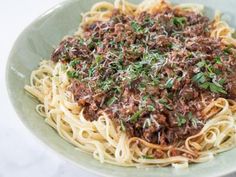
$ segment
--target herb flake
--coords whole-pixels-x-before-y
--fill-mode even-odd
[[[131,116],[129,120],[131,123],[135,123],[139,118],[141,113],[142,113],[142,110],[140,110],[138,111]]]
[[[177,122],[179,127],[185,124],[186,122],[186,118],[182,115],[179,114],[177,117]]]

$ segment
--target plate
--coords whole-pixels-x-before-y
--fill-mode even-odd
[[[81,152],[72,145],[63,140],[56,132],[55,130],[45,123],[43,118],[38,115],[35,110],[36,100],[31,98],[23,89],[24,85],[29,83],[30,72],[37,67],[40,60],[44,58],[49,58],[53,48],[57,46],[63,36],[74,33],[80,24],[81,18],[80,14],[89,10],[90,7],[100,0],[69,0],[61,3],[49,10],[39,17],[22,32],[16,41],[9,56],[6,71],[6,80],[9,96],[14,107],[19,117],[26,127],[39,139],[46,145],[62,156],[81,167],[88,170],[104,176],[127,177],[125,176],[148,177],[160,176],[167,177],[173,176],[190,177],[196,176],[207,177],[219,176],[227,174],[236,170],[236,156],[236,148],[218,155],[212,160],[208,162],[200,164],[191,164],[188,169],[175,169],[171,167],[159,168],[142,168],[120,167],[107,164],[102,164],[96,160],[89,154]],[[204,4],[206,7],[206,14],[211,17],[215,14],[213,9],[219,10],[226,14],[222,17],[228,21],[231,26],[235,27],[236,19],[235,21],[236,13],[235,9],[236,5],[236,0],[229,0],[225,1],[221,0],[207,0],[172,0],[173,3],[180,3],[191,2]],[[140,2],[138,0],[130,2]]]

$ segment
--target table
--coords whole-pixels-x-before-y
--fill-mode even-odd
[[[19,1],[15,0],[10,0],[6,1],[0,0],[0,18],[1,24],[0,30],[1,34],[0,51],[1,60],[0,71],[0,109],[1,113],[0,136],[1,143],[0,144],[0,177],[59,177],[63,176],[72,177],[78,176],[79,177],[97,177],[97,176],[81,169],[67,161],[63,159],[40,143],[23,125],[17,117],[9,100],[8,97],[5,84],[5,68],[8,55],[15,40],[21,31],[33,20],[54,5],[60,2],[60,0],[42,0],[38,1],[34,0],[23,0]]]

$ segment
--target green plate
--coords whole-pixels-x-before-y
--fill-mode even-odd
[[[145,177],[164,176],[162,177],[173,176],[180,176],[184,177],[201,176],[201,177],[208,176],[210,177],[223,175],[235,171],[236,167],[236,149],[218,155],[212,160],[208,162],[200,164],[193,164],[187,169],[177,170],[171,167],[160,168],[136,169],[138,168],[119,167],[107,164],[102,164],[90,155],[77,150],[70,144],[65,141],[48,125],[44,121],[35,111],[36,101],[26,94],[23,88],[25,84],[29,83],[29,78],[31,71],[37,67],[39,62],[43,58],[49,58],[53,49],[65,35],[74,33],[79,25],[81,18],[80,16],[81,12],[86,12],[95,3],[99,0],[69,0],[57,5],[39,17],[22,32],[16,41],[9,56],[6,72],[6,78],[9,96],[16,111],[21,120],[30,131],[45,144],[56,152],[83,168],[102,175],[105,176],[112,176],[123,177],[128,176]],[[236,10],[235,12],[236,0],[229,0],[225,1],[221,0],[182,0],[175,0],[174,3],[193,2],[205,4],[207,8],[207,15],[212,16],[214,11],[211,9],[218,9],[225,13],[224,18],[228,20],[231,25],[235,26]]]

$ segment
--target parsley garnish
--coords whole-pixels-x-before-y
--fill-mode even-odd
[[[216,93],[220,93],[227,94],[227,93],[224,89],[222,85],[224,84],[224,80],[220,79],[219,82],[220,83],[213,82],[213,80],[216,76],[216,75],[220,74],[220,71],[216,70],[213,66],[209,64],[207,65],[205,61],[202,61],[195,64],[200,68],[204,67],[208,70],[204,72],[200,72],[193,76],[192,81],[197,83],[201,88],[206,89],[210,89],[210,91]],[[215,60],[217,64],[221,63],[221,61],[220,57],[215,57]]]
[[[170,110],[174,109],[169,105],[168,106],[168,101],[165,99],[159,99],[158,102],[168,109]]]
[[[96,54],[95,59],[92,64],[92,66],[94,66],[100,63],[103,59],[104,58],[100,55],[97,55]]]
[[[138,33],[142,33],[143,32],[143,28],[139,25],[139,23],[135,21],[131,21],[131,26],[134,31]]]
[[[214,58],[215,62],[218,64],[222,64],[221,58],[218,56]]]
[[[70,78],[78,78],[78,73],[75,71],[67,71],[67,76]]]
[[[184,17],[175,17],[172,19],[172,23],[177,26],[180,26],[178,25],[183,26],[186,22],[186,18]]]
[[[131,123],[135,123],[139,118],[141,113],[142,113],[142,110],[140,110],[138,111],[131,116],[129,120],[130,120]]]
[[[174,83],[174,78],[170,78],[166,81],[165,86],[167,88],[172,88]]]
[[[148,25],[153,26],[155,22],[154,20],[148,17],[144,20],[144,25]]]
[[[142,100],[145,101],[151,96],[148,95],[146,95],[142,97]]]
[[[108,100],[106,104],[108,105],[106,106],[110,106],[118,99],[114,96],[112,97]]]
[[[186,122],[186,118],[182,115],[179,114],[177,118],[178,124],[178,126],[181,126],[185,124]]]
[[[115,46],[116,42],[115,44],[115,41],[111,41],[108,43],[112,46],[111,47]]]
[[[209,82],[205,82],[205,83],[200,85],[201,88],[206,89],[210,89],[211,92],[218,93],[226,94],[228,93],[224,90],[223,86],[221,86],[217,84]]]
[[[202,72],[197,73],[199,74],[193,75],[195,76],[191,79],[195,82],[200,83],[204,83],[206,80],[205,74]]]
[[[114,86],[112,89],[113,93],[118,94],[120,94],[121,90],[121,87],[119,86]]]
[[[85,42],[84,39],[80,38],[82,39],[79,39],[79,43],[80,45],[84,45]]]
[[[150,79],[152,80],[151,85],[156,86],[160,83],[160,81],[158,77],[154,77]]]
[[[75,60],[70,61],[69,65],[74,68],[76,67],[76,65],[80,63],[80,61],[75,59]]]
[[[114,81],[111,79],[106,79],[106,80],[99,83],[99,87],[104,91],[106,91],[110,90],[112,85],[113,85]]]
[[[90,67],[88,71],[89,77],[92,77],[95,71],[95,67]]]
[[[201,68],[206,65],[206,61],[203,60],[203,61],[198,62],[196,65],[200,68]]]
[[[208,89],[212,92],[217,93],[227,94],[227,93],[224,89],[222,85],[223,85],[225,81],[221,79],[218,82],[214,81],[217,76],[217,75],[221,74],[221,71],[219,69],[215,68],[210,64],[207,64],[205,60],[198,62],[196,65],[200,68],[205,68],[205,72],[200,72],[195,75],[192,77],[192,81],[198,84],[200,88],[207,89]],[[218,56],[214,58],[214,59],[217,64],[222,64],[221,58]]]
[[[163,60],[163,56],[161,54],[157,53],[145,53],[143,56],[143,60],[148,61],[150,62],[148,63],[154,63],[160,60]]]
[[[155,111],[155,105],[151,104],[153,105],[147,105],[148,111]]]
[[[223,85],[225,83],[225,79],[219,79],[218,83],[221,85]]]
[[[121,131],[125,131],[126,129],[125,124],[123,120],[120,120],[120,125]]]
[[[218,93],[227,94],[227,93],[223,88],[222,86],[219,86],[214,83],[210,83],[209,86],[211,91],[215,93]]]

